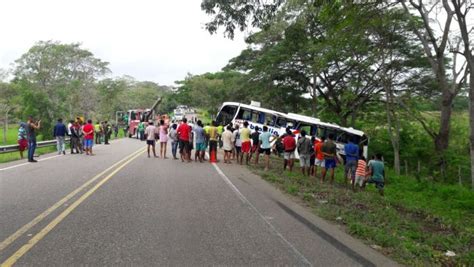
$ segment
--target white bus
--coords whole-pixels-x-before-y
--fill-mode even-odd
[[[351,128],[346,128],[335,124],[323,122],[317,118],[291,113],[286,114],[281,112],[245,104],[234,102],[225,102],[221,107],[216,118],[216,122],[223,125],[234,124],[241,124],[246,120],[249,124],[249,129],[254,130],[256,125],[261,129],[265,124],[271,133],[280,135],[284,134],[287,126],[291,127],[294,133],[298,136],[301,130],[305,130],[309,136],[314,136],[319,139],[323,137],[327,137],[330,133],[334,134],[338,152],[344,159],[345,155],[343,147],[349,140],[353,140],[359,145],[361,153],[367,158],[368,148],[368,138],[362,131]]]

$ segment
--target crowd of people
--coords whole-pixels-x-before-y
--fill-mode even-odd
[[[103,141],[105,145],[108,145],[113,133],[116,139],[118,135],[118,126],[109,124],[107,121],[99,122],[94,125],[90,119],[85,122],[79,117],[74,120],[70,120],[67,126],[64,123],[62,118],[58,119],[53,129],[53,136],[56,140],[57,150],[58,155],[66,155],[66,137],[70,138],[69,142],[70,148],[70,154],[79,154],[94,155],[92,149],[95,139],[95,144],[101,144]],[[27,154],[28,162],[38,162],[34,158],[37,145],[37,133],[41,126],[41,120],[36,121],[33,117],[30,117],[26,123],[22,122],[20,123],[18,133],[18,143],[21,159],[24,158],[24,151],[28,150]]]
[[[147,142],[149,158],[152,151],[155,158],[166,158],[167,141],[171,139],[172,155],[173,159],[181,159],[182,162],[191,162],[194,149],[194,161],[202,162],[206,161],[217,162],[218,148],[223,150],[223,160],[224,164],[230,164],[235,160],[237,164],[258,164],[262,154],[264,158],[264,170],[268,171],[270,167],[270,157],[272,153],[279,156],[283,156],[283,170],[293,171],[296,157],[296,150],[299,157],[299,164],[303,175],[315,177],[319,177],[321,183],[325,182],[327,175],[330,183],[334,184],[335,168],[340,165],[344,165],[345,178],[351,181],[353,191],[363,190],[367,183],[374,183],[382,196],[383,195],[384,181],[384,167],[381,154],[377,154],[367,163],[358,146],[351,139],[344,147],[344,160],[337,152],[337,147],[332,133],[326,137],[309,136],[305,130],[300,131],[298,139],[290,127],[286,128],[286,133],[280,136],[275,131],[272,135],[266,125],[261,128],[255,126],[253,132],[249,129],[249,125],[246,120],[240,125],[218,125],[215,121],[204,126],[200,120],[190,125],[185,117],[181,122],[174,122],[169,126],[162,120],[156,128],[151,121],[144,128],[144,138]],[[155,145],[158,141],[160,145],[160,157],[155,152]],[[205,150],[209,151],[207,160]],[[179,158],[177,154],[179,150]]]
[[[368,163],[352,139],[344,147],[344,160],[338,155],[333,133],[319,138],[315,136],[309,136],[305,130],[300,131],[298,138],[290,127],[286,127],[286,133],[280,136],[275,132],[271,133],[266,125],[261,128],[255,126],[252,132],[247,121],[240,124],[222,126],[215,122],[205,125],[199,119],[194,123],[188,124],[187,119],[183,117],[182,121],[169,124],[162,119],[155,126],[153,121],[139,123],[137,128],[138,138],[147,143],[147,153],[148,157],[167,159],[167,151],[168,141],[171,140],[171,153],[174,160],[180,159],[184,162],[193,162],[192,153],[194,149],[194,161],[204,162],[208,160],[212,162],[218,162],[218,147],[224,151],[223,162],[230,165],[234,159],[239,164],[259,163],[260,155],[264,156],[264,170],[268,171],[270,167],[270,157],[272,153],[279,156],[283,156],[283,170],[293,171],[297,150],[302,174],[306,176],[319,177],[321,183],[325,182],[328,175],[330,184],[334,183],[335,168],[339,165],[344,165],[345,178],[351,181],[353,191],[363,190],[367,183],[373,183],[383,196],[385,172],[381,154],[376,154]],[[65,136],[70,136],[70,144],[71,154],[82,153],[93,155],[93,144],[108,144],[112,134],[118,135],[118,127],[105,121],[93,125],[90,118],[85,124],[80,117],[75,120],[71,120],[67,126],[59,119],[54,127],[53,134],[57,141],[57,148],[58,154],[66,154]],[[22,159],[23,153],[28,147],[28,162],[35,162],[34,157],[36,145],[36,133],[41,126],[41,121],[36,121],[30,117],[27,123],[21,123],[18,133],[18,142]],[[158,156],[156,149],[156,143],[160,144]],[[209,155],[207,160],[205,151],[209,148]]]

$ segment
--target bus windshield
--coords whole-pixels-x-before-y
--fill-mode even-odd
[[[238,107],[234,105],[227,105],[223,107],[222,107],[216,119],[217,124],[226,125],[230,123],[231,123],[235,116],[237,111]]]

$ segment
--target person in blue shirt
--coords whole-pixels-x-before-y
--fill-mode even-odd
[[[59,118],[55,126],[54,127],[53,136],[56,138],[57,142],[57,147],[58,155],[60,155],[62,153],[64,155],[66,154],[65,149],[65,136],[67,133],[67,129],[63,122],[61,118]]]
[[[345,160],[345,175],[346,179],[351,179],[351,181],[354,181],[355,177],[355,173],[357,168],[357,164],[359,153],[359,148],[355,143],[354,145],[354,140],[351,139],[348,143],[344,145],[344,150],[346,159]]]

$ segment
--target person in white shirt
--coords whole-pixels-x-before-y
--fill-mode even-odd
[[[156,127],[154,126],[152,121],[150,121],[147,126],[144,133],[146,137],[147,148],[148,158],[150,158],[150,147],[152,147],[152,150],[155,158],[158,158],[155,151],[155,129]]]

